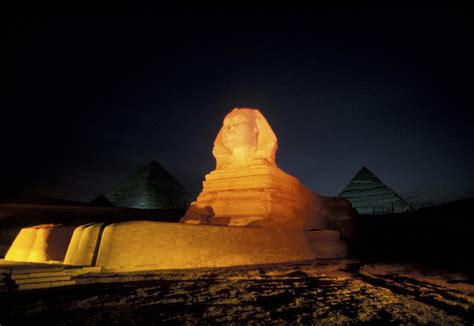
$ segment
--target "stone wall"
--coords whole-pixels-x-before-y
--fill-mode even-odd
[[[60,224],[67,226],[76,227],[87,223],[96,222],[114,223],[132,220],[142,220],[172,222],[177,222],[185,214],[186,210],[169,209],[165,210],[160,210],[156,209],[152,210],[123,208],[101,207],[73,206],[66,206],[35,204],[16,204],[0,203],[0,258],[4,257],[15,239],[22,229],[25,228],[43,224]]]
[[[96,252],[100,243],[100,237],[104,223],[92,223],[80,226],[75,229],[64,259],[64,264],[71,265],[91,266],[94,265]]]
[[[62,227],[61,225],[47,224],[22,229],[16,238],[5,256],[5,260],[10,261],[35,262],[42,262],[63,261],[74,229],[70,227]]]
[[[218,267],[273,263],[308,260],[314,259],[314,255],[302,231],[297,229],[280,229],[182,224],[140,221],[132,221],[106,226],[103,232],[96,264],[104,267],[104,271],[130,271],[160,269],[196,268],[205,267]]]

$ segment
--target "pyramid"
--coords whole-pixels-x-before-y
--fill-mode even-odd
[[[346,198],[351,202],[353,207],[357,210],[359,214],[376,214],[399,213],[412,210],[411,206],[395,192],[384,184],[375,174],[365,167],[363,167],[353,178],[350,182],[340,194],[339,196]]]
[[[116,189],[106,196],[112,204],[118,207],[150,209],[186,209],[193,199],[192,195],[168,172],[156,161],[152,161],[136,171],[134,175],[124,180]]]
[[[108,200],[108,198],[103,195],[100,195],[98,196],[90,202],[90,205],[97,207],[111,207],[115,206]]]

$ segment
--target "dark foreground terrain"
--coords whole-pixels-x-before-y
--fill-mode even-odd
[[[307,263],[206,270],[88,275],[78,280],[83,284],[68,287],[18,292],[5,292],[0,294],[2,312],[0,316],[0,325],[53,324],[153,324],[157,325],[183,323],[191,325],[216,323],[237,324],[279,324],[290,323],[339,325],[392,323],[399,324],[472,325],[474,321],[474,284],[468,275],[414,264],[367,264],[357,261],[323,261]]]

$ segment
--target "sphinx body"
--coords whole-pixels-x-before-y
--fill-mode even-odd
[[[304,231],[309,242],[313,242],[311,247],[329,247],[329,251],[321,255],[325,258],[336,258],[346,255],[345,245],[339,240],[339,232],[344,221],[350,222],[354,214],[351,204],[343,198],[323,198],[304,186],[295,178],[282,171],[275,162],[275,156],[278,146],[277,139],[273,131],[261,113],[257,109],[236,108],[225,117],[223,125],[214,142],[213,154],[216,160],[216,168],[205,177],[202,191],[181,220],[181,223],[276,228],[296,228]],[[347,234],[353,231],[345,226],[344,231]]]

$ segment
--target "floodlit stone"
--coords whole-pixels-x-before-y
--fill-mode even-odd
[[[72,228],[64,227],[60,224],[46,224],[22,229],[11,246],[5,257],[5,261],[43,262],[54,261],[63,261],[72,235]]]
[[[94,257],[98,249],[98,246],[100,242],[100,238],[104,223],[92,223],[77,227],[74,231],[73,236],[69,244],[66,255],[64,260],[64,264],[73,265],[91,266],[94,262]]]
[[[216,159],[217,169],[226,169],[230,167],[241,167],[259,165],[259,163],[274,164],[276,151],[278,147],[276,136],[268,123],[259,110],[253,109],[242,109],[236,108],[224,118],[223,125],[216,138],[214,143],[213,154]]]
[[[284,172],[276,165],[275,157],[278,146],[277,138],[270,126],[258,109],[236,108],[225,117],[223,125],[214,142],[213,154],[216,160],[216,168],[205,177],[202,191],[180,222],[190,224],[201,224],[264,227],[293,227],[305,230],[327,229],[329,220],[353,214],[350,203],[344,199],[323,198],[302,185],[297,179]]]
[[[73,234],[67,249],[64,261],[64,263],[69,265],[73,265],[74,263],[75,258],[78,253],[78,248],[85,228],[88,226],[92,225],[93,223],[83,225],[79,226],[74,229]]]
[[[282,171],[276,164],[275,157],[278,146],[277,139],[269,124],[258,110],[236,108],[227,115],[214,143],[213,154],[216,159],[216,169],[206,176],[201,193],[179,223],[133,221],[113,224],[105,226],[101,223],[84,225],[76,228],[68,247],[57,237],[57,242],[51,241],[53,233],[63,229],[52,225],[23,229],[6,256],[31,261],[46,261],[51,259],[50,251],[56,246],[63,249],[64,264],[76,265],[95,265],[103,267],[105,271],[128,271],[160,269],[215,267],[275,263],[308,260],[316,258],[341,258],[347,256],[347,248],[340,238],[339,227],[349,220],[354,212],[347,200],[340,198],[323,198],[305,187],[295,178]]]
[[[35,243],[37,233],[37,229],[33,228],[22,228],[19,233],[10,247],[5,256],[5,261],[21,261],[25,262],[28,261],[29,256],[32,249]]]
[[[165,269],[219,267],[298,261],[311,260],[315,257],[302,231],[297,229],[236,227],[204,225],[189,225],[181,223],[173,223],[142,221],[132,221],[107,225],[104,230],[96,264],[102,266],[104,271],[131,271]]]

